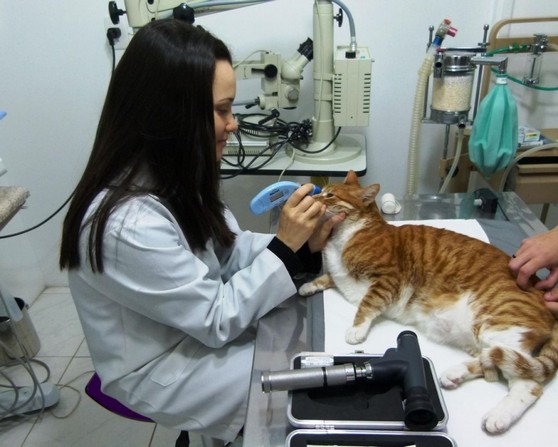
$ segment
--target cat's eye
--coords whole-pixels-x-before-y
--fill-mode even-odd
[[[327,192],[325,196],[326,198],[330,198],[334,197],[334,194],[329,192],[328,193]]]

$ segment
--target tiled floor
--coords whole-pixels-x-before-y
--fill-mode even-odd
[[[142,447],[174,447],[174,443],[178,435],[177,431],[167,429],[152,423],[136,422],[114,415],[91,400],[84,392],[84,388],[92,372],[92,364],[75,308],[68,289],[64,288],[51,288],[44,291],[41,295],[30,307],[29,314],[33,325],[41,341],[41,348],[35,359],[47,365],[50,372],[47,382],[58,386],[60,390],[60,399],[58,404],[47,409],[42,416],[32,415],[25,419],[17,417],[0,419],[0,445],[7,447],[42,447],[46,446],[61,447],[72,446],[87,447],[123,447],[127,446]],[[3,370],[19,385],[32,385],[30,377],[22,368],[11,367]],[[48,372],[40,363],[32,362],[33,369],[41,382],[46,380]],[[201,445],[200,440],[192,435],[191,445],[197,447]],[[0,377],[0,384],[7,381]]]

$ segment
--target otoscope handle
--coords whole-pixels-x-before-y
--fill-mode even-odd
[[[307,368],[272,372],[268,371],[262,373],[261,378],[263,392],[279,391],[325,387],[338,385],[342,385],[356,381],[354,364],[349,363],[345,364],[325,367]]]
[[[417,386],[424,387],[426,386],[426,381],[422,356],[417,336],[414,332],[408,330],[402,332],[398,335],[397,342],[398,346],[397,348],[398,354],[402,355],[410,364],[409,370],[404,378],[404,388],[412,388]]]
[[[300,184],[290,181],[280,181],[268,186],[258,193],[250,202],[250,209],[254,214],[258,215],[262,214],[283,203],[291,196],[294,191],[300,188]],[[317,186],[313,184],[314,188],[310,195],[318,194],[322,190]]]
[[[411,331],[404,331],[399,334],[397,341],[398,344],[397,353],[407,360],[409,365],[403,379],[403,388],[405,397],[404,414],[405,425],[412,430],[427,430],[432,429],[438,424],[438,417],[431,401],[427,386],[422,355],[416,334]]]

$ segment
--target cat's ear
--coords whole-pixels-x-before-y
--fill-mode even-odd
[[[366,205],[370,205],[370,204],[375,202],[375,199],[377,195],[380,190],[380,185],[378,184],[373,184],[364,189],[362,197],[363,203]]]
[[[356,174],[353,170],[350,170],[347,174],[344,183],[348,185],[359,185],[358,178]]]

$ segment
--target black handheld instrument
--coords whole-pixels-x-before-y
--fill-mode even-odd
[[[350,363],[330,366],[270,372],[263,372],[261,378],[263,392],[327,387],[339,385],[345,385],[364,381],[371,383],[386,385],[401,385],[403,389],[404,419],[405,425],[412,430],[432,430],[439,421],[427,389],[423,360],[416,334],[411,331],[403,331],[397,337],[397,348],[391,348],[386,351],[383,357],[373,362],[365,362],[361,365]]]

